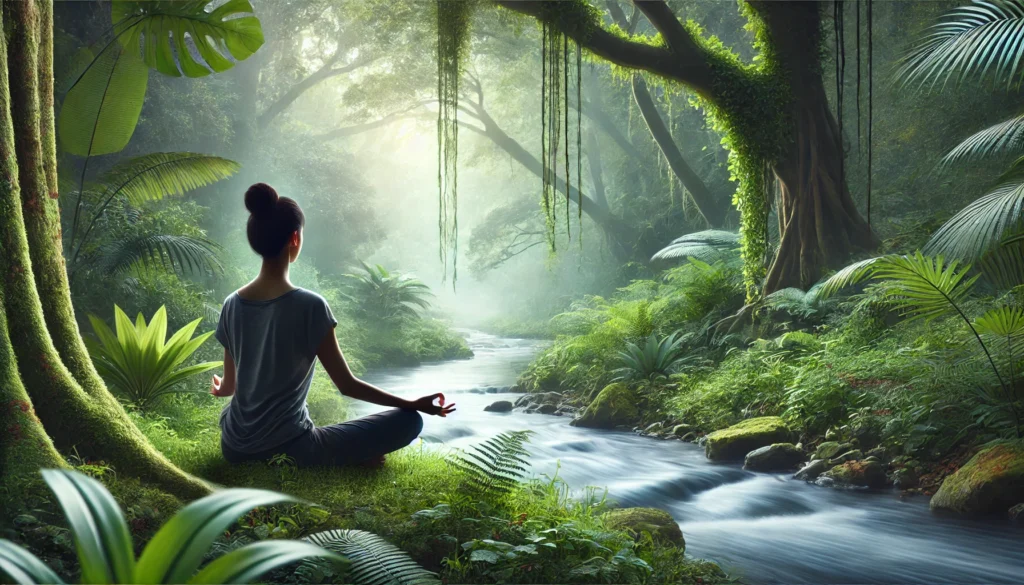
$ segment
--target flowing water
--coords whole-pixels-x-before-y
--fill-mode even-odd
[[[503,338],[467,331],[475,359],[377,371],[366,379],[404,397],[443,391],[459,408],[450,418],[427,417],[423,440],[465,448],[503,431],[529,429],[535,432],[529,445],[534,473],[551,475],[556,470],[574,488],[607,487],[610,497],[623,505],[659,507],[670,512],[682,527],[689,555],[716,561],[732,575],[748,583],[803,583],[826,584],[883,583],[1024,583],[1024,532],[1005,521],[968,521],[931,514],[924,497],[901,500],[897,494],[871,494],[819,487],[791,479],[788,474],[750,473],[737,466],[708,463],[699,447],[689,443],[653,439],[627,433],[569,427],[569,418],[535,414],[483,412],[485,405],[500,399],[516,400],[516,393],[479,394],[487,388],[508,388],[541,346],[538,342]]]

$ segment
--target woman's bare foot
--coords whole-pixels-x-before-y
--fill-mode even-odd
[[[363,467],[372,468],[379,468],[384,466],[385,462],[385,456],[381,454],[381,456],[361,462],[359,465]]]

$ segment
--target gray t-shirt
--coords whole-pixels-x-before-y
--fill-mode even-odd
[[[260,453],[277,447],[315,428],[307,410],[306,399],[313,375],[317,348],[326,335],[337,323],[325,299],[316,293],[299,288],[270,300],[247,300],[233,292],[224,302],[215,336],[232,357],[236,367],[236,388],[234,396],[221,415],[222,440],[227,447],[241,453]]]

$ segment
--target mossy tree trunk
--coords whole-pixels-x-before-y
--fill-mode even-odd
[[[6,409],[4,423],[20,425],[27,440],[55,445],[59,450],[75,449],[81,455],[105,460],[122,473],[138,476],[176,494],[193,498],[209,491],[204,483],[179,470],[152,447],[106,388],[89,360],[74,318],[61,249],[53,117],[52,8],[51,0],[5,0],[2,4],[2,86],[0,90],[0,179],[3,183],[0,197],[0,310],[4,313],[0,323],[0,395],[6,404],[15,403],[25,416]],[[6,484],[35,464],[58,465],[51,447],[46,448],[38,461],[8,466],[9,445],[5,445],[1,482]],[[38,420],[27,414],[37,412]]]
[[[627,68],[645,71],[685,85],[718,112],[735,157],[761,159],[740,161],[740,165],[765,164],[781,185],[780,246],[764,280],[764,293],[791,286],[808,287],[820,277],[826,267],[844,264],[854,250],[875,248],[878,241],[854,205],[843,173],[843,149],[836,121],[828,106],[821,75],[821,2],[750,0],[748,16],[758,33],[761,60],[756,66],[743,64],[681,22],[664,0],[635,1],[635,5],[661,35],[662,46],[631,40],[605,29],[585,1],[495,0],[499,5],[553,25],[598,57]],[[738,199],[742,215],[765,214],[768,207],[750,199],[756,197],[767,203],[768,195],[763,185],[743,185],[757,174],[748,169],[739,173]],[[762,263],[763,249],[744,249],[747,263]],[[763,234],[745,234],[743,238],[757,242],[763,248]],[[743,216],[744,226],[759,224]],[[754,269],[748,273],[762,275],[764,270]]]

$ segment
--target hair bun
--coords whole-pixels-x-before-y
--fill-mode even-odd
[[[266,183],[256,183],[249,187],[245,194],[244,199],[246,208],[254,215],[265,215],[273,212],[279,199],[279,196],[275,189]]]

